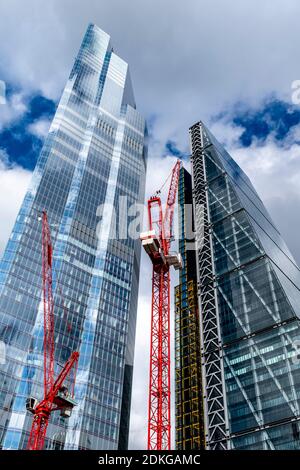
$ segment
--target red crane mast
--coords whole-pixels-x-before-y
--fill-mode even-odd
[[[181,259],[179,254],[169,252],[173,235],[173,217],[181,165],[178,159],[171,173],[171,179],[166,206],[164,214],[160,197],[158,193],[148,200],[149,231],[141,233],[142,245],[149,256],[153,266],[152,287],[151,332],[150,357],[149,398],[148,409],[148,450],[169,450],[171,446],[171,435],[170,364],[170,267],[181,269]]]
[[[53,411],[60,410],[62,416],[68,418],[71,414],[72,409],[76,404],[74,397],[74,389],[79,353],[73,352],[56,379],[54,378],[54,308],[52,290],[52,248],[51,235],[46,212],[42,212],[42,261],[43,295],[44,327],[44,395],[43,400],[38,403],[35,398],[29,397],[26,402],[26,408],[34,415],[30,434],[27,446],[27,450],[42,450],[43,448],[50,416]],[[63,384],[66,378],[74,371],[74,380],[71,394]]]

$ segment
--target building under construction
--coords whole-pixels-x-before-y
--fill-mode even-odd
[[[213,450],[238,449],[300,449],[300,398],[299,389],[300,377],[299,360],[294,350],[300,339],[300,271],[248,177],[204,125],[200,121],[190,128],[192,176],[181,168],[178,193],[179,203],[179,251],[182,257],[183,265],[175,292],[176,449],[209,449]],[[195,224],[195,247],[193,236]]]
[[[180,173],[178,192],[179,234],[179,251],[183,261],[181,270],[179,274],[180,282],[175,288],[175,382],[176,424],[176,448],[182,450],[203,449],[205,445],[203,414],[202,381],[201,376],[200,349],[199,315],[197,295],[197,286],[195,244],[193,233],[192,187],[191,176],[182,166]]]
[[[294,353],[300,339],[300,270],[248,177],[201,121],[190,128],[192,151],[193,196],[196,236],[197,291],[200,316],[201,352],[197,358],[202,367],[205,435],[205,447],[212,450],[231,449],[267,450],[272,449],[300,449],[300,378],[299,357]],[[185,301],[188,306],[188,287]],[[183,408],[185,403],[184,398],[181,402]],[[184,435],[182,442],[187,442]]]

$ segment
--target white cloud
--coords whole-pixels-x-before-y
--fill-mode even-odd
[[[24,114],[27,108],[25,94],[18,92],[19,93],[12,94],[10,98],[5,100],[7,101],[0,106],[0,131],[3,126],[8,126],[9,123],[15,120]]]
[[[5,163],[5,160],[2,160],[0,166],[0,186],[1,190],[0,205],[0,218],[1,222],[0,241],[0,256],[1,256],[8,240],[21,204],[30,180],[32,173],[17,166],[8,169]]]
[[[236,144],[244,129],[238,126],[232,126],[221,119],[217,121],[214,121],[212,125],[208,126],[210,130],[217,138],[222,145],[228,150],[236,147]],[[203,123],[207,125],[209,123]]]
[[[0,170],[4,170],[6,169],[10,166],[9,163],[9,157],[6,151],[0,148]]]
[[[205,120],[236,99],[256,100],[273,90],[290,98],[292,81],[299,78],[298,58],[298,21],[300,7],[299,0],[273,1],[245,0],[239,3],[235,0],[190,0],[187,5],[183,2],[153,0],[149,2],[138,0],[127,2],[120,0],[85,0],[49,0],[42,4],[40,0],[11,0],[0,4],[0,52],[7,79],[16,80],[26,88],[40,89],[48,96],[58,98],[66,80],[87,24],[92,20],[111,35],[115,51],[130,62],[134,87],[139,107],[146,116],[158,115],[154,127],[156,138],[161,142],[173,137],[182,145],[186,145],[185,129],[199,118]]]
[[[239,164],[249,177],[262,200],[269,211],[271,216],[297,261],[300,265],[299,231],[300,227],[298,214],[300,213],[300,146],[295,144],[288,148],[282,148],[277,146],[271,138],[262,147],[255,144],[248,148],[236,148],[228,149],[231,154]]]
[[[44,138],[47,134],[49,130],[51,122],[51,121],[48,120],[43,118],[34,122],[27,127],[28,131],[33,134],[40,138]]]
[[[6,102],[6,85],[4,81],[2,80],[0,80],[0,104],[5,104]]]

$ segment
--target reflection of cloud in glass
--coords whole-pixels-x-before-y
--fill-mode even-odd
[[[0,104],[5,104],[6,102],[6,86],[4,81],[0,80]]]
[[[2,364],[2,365],[6,363],[6,347],[4,342],[2,341],[0,341],[0,364]]]

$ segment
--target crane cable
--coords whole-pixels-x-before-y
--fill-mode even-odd
[[[169,180],[172,174],[172,170],[173,171],[172,169],[164,182],[160,188],[154,193],[155,195],[156,196],[160,194],[161,194],[162,189],[163,189]]]

